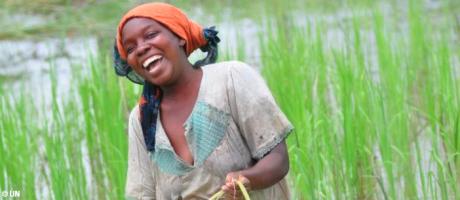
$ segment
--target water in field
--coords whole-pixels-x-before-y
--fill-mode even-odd
[[[206,4],[190,5],[186,4],[184,9],[191,18],[206,26],[216,25],[221,38],[220,49],[222,59],[243,59],[257,68],[261,67],[259,40],[271,30],[267,27],[276,28],[279,23],[298,27],[314,29],[319,24],[324,27],[323,33],[325,46],[331,48],[343,48],[348,24],[354,18],[363,18],[366,23],[370,23],[375,9],[380,9],[385,17],[392,21],[397,20],[396,27],[403,32],[409,28],[403,12],[407,12],[407,2],[393,3],[395,2],[363,3],[354,6],[352,1],[348,4],[329,2],[324,5],[313,1],[296,1],[289,6],[277,10],[271,7],[269,3],[251,3],[242,1],[238,4],[251,4],[247,10],[237,10],[238,5],[216,9],[214,3],[208,8]],[[80,67],[87,68],[87,58],[99,51],[110,53],[111,49],[110,44],[115,33],[116,17],[135,4],[122,4],[126,9],[119,8],[120,12],[113,16],[113,22],[103,26],[104,32],[97,30],[98,34],[87,33],[85,27],[77,27],[82,34],[65,32],[65,27],[56,28],[60,31],[47,31],[46,27],[41,30],[42,26],[53,26],[52,20],[55,14],[38,12],[34,14],[23,11],[15,12],[7,7],[3,10],[2,14],[9,17],[0,21],[6,27],[14,27],[12,31],[5,31],[0,37],[0,80],[6,86],[16,83],[26,83],[29,92],[48,92],[36,86],[43,85],[49,85],[49,78],[50,67],[55,66],[58,74],[60,90],[66,90],[71,80],[72,67],[76,68]],[[443,13],[449,3],[435,0],[424,1],[426,12],[433,17],[431,22],[436,24],[460,18],[454,12],[456,8],[452,8],[452,13]],[[361,31],[366,44],[370,44],[366,50],[370,58],[376,54],[374,34],[367,25],[363,25]],[[190,57],[193,62],[204,55],[198,50]],[[34,28],[41,31],[35,35],[27,30]],[[452,35],[452,41],[458,41],[458,36]],[[253,7],[257,7],[255,11],[251,13]],[[17,4],[11,3],[13,8]],[[308,7],[311,3],[315,7]],[[278,12],[272,12],[271,8]],[[74,7],[79,8],[77,3]],[[255,14],[261,11],[260,15]]]

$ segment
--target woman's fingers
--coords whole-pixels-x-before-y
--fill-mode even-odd
[[[221,188],[224,192],[228,192],[233,190],[234,186],[235,185],[231,182],[226,182]]]
[[[238,180],[239,181],[244,185],[247,191],[251,190],[250,189],[250,183],[249,178],[248,180],[245,176],[239,175]]]
[[[238,180],[243,186],[244,186],[246,190],[250,189],[250,180],[240,174],[232,172],[232,173],[227,174],[225,184],[220,188],[224,191],[224,195],[225,199],[232,200],[243,200],[244,198],[240,188],[239,187],[237,183]]]

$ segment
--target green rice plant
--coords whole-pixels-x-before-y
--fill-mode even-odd
[[[385,22],[381,14],[377,11],[375,14],[375,34],[378,59],[379,74],[381,82],[380,87],[382,118],[382,127],[377,132],[379,139],[379,149],[382,156],[382,162],[387,179],[388,187],[388,193],[391,198],[398,198],[398,193],[397,177],[400,176],[398,171],[399,163],[407,165],[406,161],[411,161],[407,154],[409,146],[407,141],[409,136],[409,109],[406,103],[408,97],[405,88],[407,84],[406,81],[410,79],[404,71],[399,70],[404,68],[401,61],[401,55],[393,51],[399,49],[393,41],[384,26]],[[414,196],[416,194],[407,194]],[[411,178],[411,175],[406,176]],[[411,186],[408,186],[407,191]]]
[[[27,97],[22,95],[21,96],[3,95],[0,98],[0,105],[1,109],[0,114],[0,133],[2,133],[0,137],[1,145],[0,149],[2,153],[0,160],[1,178],[0,187],[1,191],[19,190],[23,198],[36,198],[35,189],[36,174],[35,169],[31,166],[35,165],[37,161],[33,155],[38,151],[38,146],[37,144],[38,138],[33,135],[38,133],[34,131],[34,124],[35,120],[30,112],[34,110],[34,108]]]
[[[420,1],[410,1],[407,20],[409,24],[408,32],[400,32],[393,21],[387,19],[379,9],[375,10],[371,28],[376,44],[376,55],[365,54],[366,41],[362,40],[361,31],[364,30],[358,17],[354,18],[350,24],[344,24],[343,33],[346,37],[344,47],[326,47],[323,43],[322,33],[327,29],[322,21],[318,20],[313,24],[323,24],[307,29],[286,24],[268,28],[270,34],[261,40],[263,66],[262,71],[278,102],[296,128],[295,132],[288,140],[291,159],[291,180],[295,186],[297,195],[312,198],[355,198],[362,199],[373,198],[398,199],[402,198],[445,199],[458,198],[458,165],[455,160],[458,154],[458,83],[452,64],[452,49],[448,45],[448,37],[444,34],[443,40],[435,37],[421,10]],[[421,147],[421,143],[426,144],[425,139],[432,150],[428,151]],[[371,55],[376,57],[374,64]],[[372,74],[377,69],[377,76]]]
[[[318,56],[323,56],[321,45],[321,40],[305,39],[306,38],[315,38],[306,34],[312,34],[308,31],[304,36],[302,31],[288,27],[279,29],[268,27],[269,33],[266,37],[261,39],[262,59],[263,65],[262,72],[282,109],[292,121],[295,128],[293,135],[288,139],[291,161],[291,172],[293,181],[300,196],[318,196],[326,198],[333,194],[328,187],[322,187],[329,184],[334,176],[330,175],[321,177],[316,175],[324,174],[322,171],[331,167],[328,159],[321,159],[335,154],[329,151],[323,143],[317,141],[333,141],[325,137],[330,136],[317,134],[325,129],[330,129],[330,122],[325,118],[327,113],[322,113],[324,106],[324,94],[326,89],[324,68],[318,67],[316,60],[311,58]],[[322,150],[320,155],[308,153],[315,148]],[[309,41],[318,41],[319,45],[315,46],[315,44]],[[305,63],[306,59],[312,62]],[[309,162],[312,165],[304,165]],[[291,30],[285,32],[282,30]],[[325,182],[319,185],[316,184]],[[316,103],[318,107],[314,106]]]
[[[97,185],[99,185],[97,193],[101,197],[108,197],[115,198],[124,196],[124,190],[127,162],[127,132],[126,123],[128,114],[130,110],[139,96],[135,94],[132,84],[122,84],[122,81],[115,76],[112,68],[110,57],[106,56],[104,57],[91,59],[90,66],[91,72],[86,76],[81,76],[78,92],[81,99],[83,110],[83,119],[86,123],[83,131],[86,135],[91,167]]]
[[[127,84],[119,79],[114,75],[109,56],[105,55],[104,59],[100,58],[89,58],[90,72],[77,71],[71,88],[65,96],[57,88],[59,83],[53,62],[49,77],[51,81],[50,96],[42,99],[51,99],[50,104],[36,105],[30,99],[41,99],[24,93],[14,94],[8,92],[0,97],[1,115],[0,129],[1,135],[1,163],[0,168],[2,176],[1,190],[21,190],[21,197],[28,199],[42,198],[51,199],[89,199],[93,198],[104,199],[116,199],[124,197],[124,188],[127,164],[127,147],[126,122],[130,109],[134,106],[139,92],[131,84]]]

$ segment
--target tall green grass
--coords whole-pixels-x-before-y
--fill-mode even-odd
[[[296,196],[313,199],[458,199],[460,184],[458,172],[460,168],[458,160],[459,148],[459,77],[455,75],[459,66],[454,67],[453,60],[459,56],[458,50],[449,44],[452,38],[449,32],[436,32],[433,28],[418,1],[410,1],[408,12],[405,18],[409,26],[407,31],[402,30],[383,15],[380,9],[375,9],[371,17],[372,27],[367,30],[363,18],[355,17],[346,22],[340,32],[346,36],[344,47],[329,47],[324,44],[326,27],[321,19],[317,20],[313,28],[305,28],[290,26],[283,28],[270,28],[268,36],[262,39],[262,51],[263,73],[278,102],[296,128],[294,133],[289,139],[291,162],[291,179],[296,189]],[[363,33],[370,33],[374,40],[364,39]],[[444,24],[443,29],[452,31],[452,24]],[[374,45],[376,52],[374,56],[371,52]]]
[[[75,72],[73,83],[67,94],[60,94],[57,90],[57,73],[53,69],[50,74],[51,88],[42,88],[50,91],[51,105],[35,105],[36,99],[43,98],[28,95],[18,91],[19,95],[8,92],[0,97],[1,114],[0,129],[1,136],[0,163],[1,179],[0,190],[21,190],[21,198],[28,199],[42,198],[47,199],[118,199],[124,197],[124,188],[127,164],[127,152],[126,122],[128,110],[135,104],[136,91],[131,84],[126,84],[115,76],[108,56],[103,56],[96,58],[90,58],[88,65],[90,70]]]

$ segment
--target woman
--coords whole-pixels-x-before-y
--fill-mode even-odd
[[[140,102],[131,112],[129,123],[129,154],[126,196],[137,199],[207,199],[220,190],[224,191],[227,199],[240,199],[242,195],[235,182],[239,180],[246,186],[252,199],[288,199],[289,195],[285,178],[289,168],[288,156],[284,139],[292,131],[292,126],[276,104],[264,81],[253,69],[241,62],[224,62],[213,65],[217,57],[218,34],[213,28],[204,30],[197,24],[188,19],[185,14],[173,6],[162,3],[150,3],[138,6],[125,14],[119,23],[115,49],[115,68],[118,75],[125,76],[134,82],[143,84],[144,88]],[[197,47],[208,53],[206,58],[192,65],[187,58]]]

